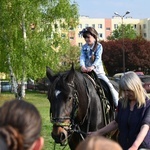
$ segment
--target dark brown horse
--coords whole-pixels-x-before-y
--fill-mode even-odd
[[[54,75],[52,71],[47,66],[47,70],[46,73],[51,83],[48,93],[48,98],[50,102],[51,107],[50,109],[50,113],[51,121],[53,124],[52,136],[56,143],[60,143],[62,145],[66,145],[64,144],[68,141],[69,145],[72,150],[74,150],[81,140],[82,140],[86,137],[86,133],[90,131],[95,131],[101,128],[105,125],[104,116],[104,112],[102,106],[102,101],[95,87],[95,85],[92,80],[88,78],[88,76],[79,72],[75,70],[73,66],[72,66],[70,70],[60,74]],[[108,92],[108,93],[110,97],[110,93]],[[111,118],[114,115],[112,114]]]

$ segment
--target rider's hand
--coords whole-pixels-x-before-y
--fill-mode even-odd
[[[92,67],[87,67],[87,71],[90,72],[95,69],[95,66],[90,66]]]
[[[84,66],[82,66],[81,69],[82,72],[88,72],[87,68]]]

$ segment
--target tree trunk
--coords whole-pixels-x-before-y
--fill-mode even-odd
[[[25,20],[25,14],[24,12],[22,19],[22,29],[23,35],[25,46],[23,50],[23,54],[22,54],[24,59],[23,60],[23,67],[22,65],[23,71],[22,77],[21,90],[21,95],[24,99],[25,95],[25,80],[26,76],[25,73],[26,75],[25,66],[25,53],[27,48],[26,41],[27,37],[26,33]]]
[[[20,99],[20,96],[18,88],[19,89],[15,76],[15,74],[13,72],[13,70],[11,66],[10,56],[8,53],[8,61],[10,74],[10,78],[12,87],[12,92],[14,92],[15,96],[15,98]]]

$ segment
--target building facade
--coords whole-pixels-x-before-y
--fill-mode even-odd
[[[79,20],[79,24],[77,28],[70,31],[70,32],[72,36],[70,36],[70,40],[72,45],[75,45],[81,47],[85,42],[81,35],[79,35],[79,32],[83,30],[85,28],[89,26],[93,27],[97,30],[98,34],[99,41],[100,40],[104,40],[106,41],[108,36],[110,36],[113,30],[114,30],[119,26],[122,24],[128,24],[132,25],[135,30],[138,36],[139,35],[140,35],[147,40],[149,40],[150,42],[150,19],[134,19],[130,17],[123,18],[123,19],[120,17],[112,17],[111,19],[103,18],[90,18],[87,16],[80,16]]]

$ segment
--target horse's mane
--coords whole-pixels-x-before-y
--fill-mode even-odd
[[[75,71],[75,75],[74,82],[76,86],[77,89],[83,91],[81,90],[85,89],[85,85],[86,87],[85,83],[86,84],[84,75],[82,73]]]
[[[54,93],[54,90],[57,88],[55,87],[59,88],[56,90],[62,90],[64,94],[65,92],[67,94],[68,89],[69,91],[69,87],[68,87],[66,82],[65,79],[68,72],[67,70],[67,72],[59,73],[55,75],[55,79],[53,83],[50,87],[49,92],[49,96],[52,96],[52,93]],[[57,82],[60,81],[62,82]]]
[[[57,86],[57,89],[62,91],[65,94],[63,95],[67,95],[70,91],[68,84],[70,81],[70,84],[73,84],[75,89],[77,90],[79,95],[83,96],[84,95],[80,93],[85,93],[86,95],[85,91],[86,93],[86,88],[87,84],[86,86],[85,76],[81,73],[77,71],[76,71],[72,74],[70,74],[70,73],[67,69],[67,71],[60,73],[59,73],[55,75],[55,79],[49,90],[49,98],[53,95],[51,94],[55,92],[54,91],[56,88]],[[68,76],[72,79],[71,80],[66,82],[68,75],[70,75]]]

